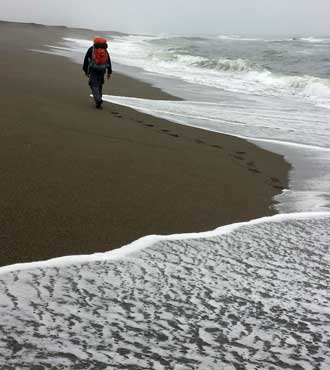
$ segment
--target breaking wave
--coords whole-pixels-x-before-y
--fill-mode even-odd
[[[291,76],[277,75],[257,64],[247,60],[241,59],[232,60],[228,59],[224,59],[214,60],[201,57],[197,57],[189,55],[177,55],[170,63],[177,63],[185,67],[193,67],[200,68],[215,72],[222,72],[221,79],[218,80],[218,87],[237,92],[246,92],[250,93],[257,92],[264,94],[275,95],[283,95],[284,91],[289,96],[301,96],[326,107],[329,106],[330,92],[330,79],[323,79],[311,76]],[[237,90],[237,84],[229,85],[225,82],[226,72],[228,76],[237,80],[241,79],[242,83],[242,89]],[[213,74],[212,78],[217,78]],[[215,79],[212,84],[215,85]],[[186,76],[187,80],[190,77]],[[205,78],[205,83],[208,81]],[[249,89],[246,88],[248,84]]]
[[[247,60],[241,59],[232,60],[228,59],[222,59],[216,60],[188,55],[177,55],[170,60],[164,61],[159,60],[155,63],[162,66],[162,72],[167,75],[177,77],[189,82],[197,83],[202,85],[214,87],[233,92],[237,92],[245,94],[251,94],[282,96],[290,97],[303,98],[322,107],[330,108],[330,80],[306,75],[304,76],[287,76],[273,73],[260,65]],[[153,65],[149,68],[153,71]]]
[[[194,60],[195,57],[189,56],[187,61],[191,60],[191,65],[194,65],[198,67],[207,68],[213,70],[228,72],[242,72],[257,71],[261,71],[262,67],[254,63],[247,60],[241,59],[232,60],[228,59],[221,59],[215,60],[204,58],[199,58]],[[181,62],[185,62],[187,59],[185,57],[181,58],[181,57],[177,59]]]
[[[189,66],[202,68],[211,70],[218,71],[233,73],[237,72],[262,71],[263,69],[261,66],[255,63],[242,59],[211,59],[203,57],[186,54],[178,54],[167,56],[162,56],[157,53],[152,55],[152,59],[160,63],[165,61],[174,65],[176,63],[184,67]]]

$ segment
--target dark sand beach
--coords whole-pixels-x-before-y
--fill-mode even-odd
[[[62,37],[93,38],[93,31],[0,22],[0,77],[1,81],[0,100],[1,109],[0,128],[0,265],[42,260],[60,256],[108,251],[150,234],[168,234],[205,231],[227,224],[273,214],[273,197],[287,186],[288,164],[279,156],[261,149],[241,139],[178,125],[139,113],[124,107],[106,104],[102,112],[95,110],[90,99],[87,81],[79,65],[63,57],[34,52],[28,49],[42,49],[45,44],[56,45]],[[105,93],[154,99],[176,99],[153,87],[114,72],[111,83],[105,86]]]

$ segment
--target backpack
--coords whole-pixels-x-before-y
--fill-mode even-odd
[[[106,49],[108,48],[107,42],[105,38],[97,37],[94,40],[94,44],[92,54],[92,58],[90,61],[89,68],[92,69],[100,71],[105,71],[108,66],[108,54]]]

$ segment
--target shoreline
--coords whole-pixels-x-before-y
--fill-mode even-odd
[[[43,27],[43,33],[38,26],[1,22],[0,48],[8,48],[8,57],[0,62],[4,87],[1,93],[4,115],[1,125],[5,136],[1,139],[2,172],[7,175],[1,185],[0,241],[3,246],[0,256],[0,266],[23,262],[43,260],[56,257],[104,252],[123,246],[146,235],[157,234],[178,234],[211,230],[227,224],[245,221],[276,213],[271,207],[274,196],[287,186],[289,165],[281,156],[266,151],[242,139],[177,124],[140,113],[126,107],[105,104],[103,112],[96,112],[88,100],[89,89],[79,66],[63,57],[30,52],[25,49],[41,48],[48,43],[56,43],[66,36],[92,37],[93,31]],[[111,94],[154,99],[176,99],[157,88],[115,72],[110,87],[105,85],[105,94]],[[15,40],[16,49],[10,49],[5,36],[9,30]],[[28,68],[23,71],[14,63],[18,55]],[[20,92],[15,90],[14,85],[21,86]],[[8,79],[8,67],[13,73]]]
[[[167,235],[150,235],[142,237],[130,243],[103,253],[97,253],[86,255],[71,255],[58,257],[43,261],[35,261],[4,266],[0,266],[0,275],[18,271],[28,270],[38,268],[44,268],[65,267],[70,265],[113,260],[117,260],[128,256],[133,253],[143,250],[163,241],[172,241],[191,240],[217,237],[228,234],[235,231],[241,227],[266,223],[279,223],[285,221],[315,219],[326,217],[330,217],[330,212],[298,212],[300,213],[282,214],[276,214],[272,216],[267,216],[243,222],[220,226],[216,229],[199,233],[177,234]]]

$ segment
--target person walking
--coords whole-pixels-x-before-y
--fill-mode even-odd
[[[93,46],[88,49],[84,59],[83,70],[89,79],[89,84],[95,101],[95,105],[97,109],[102,109],[102,92],[104,81],[104,77],[107,71],[107,77],[108,81],[111,77],[112,71],[111,59],[107,50],[108,46],[106,38],[100,37],[95,37]]]

